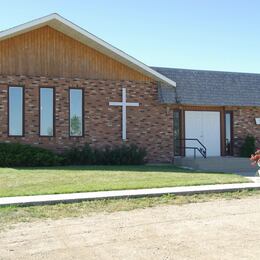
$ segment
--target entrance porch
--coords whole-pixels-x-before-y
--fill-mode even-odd
[[[174,160],[174,164],[178,166],[191,168],[195,170],[196,170],[215,172],[236,173],[241,174],[247,176],[254,176],[256,172],[257,168],[251,165],[249,158],[233,157],[229,156],[223,157],[217,157],[198,158],[188,157],[175,157]]]
[[[233,111],[228,111],[223,107],[194,107],[184,106],[174,110],[173,115],[174,139],[174,156],[191,157],[191,158],[198,157],[206,157],[233,156]]]

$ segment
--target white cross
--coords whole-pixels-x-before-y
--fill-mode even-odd
[[[126,102],[126,88],[122,88],[122,102],[109,102],[109,105],[112,106],[121,106],[122,108],[122,139],[125,140],[126,140],[126,107],[129,106],[134,107],[138,107],[139,105],[139,103],[136,103]]]

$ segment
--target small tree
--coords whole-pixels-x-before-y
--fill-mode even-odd
[[[71,126],[70,129],[70,134],[73,135],[78,136],[76,135],[81,135],[81,122],[80,117],[79,117],[75,115],[73,115],[71,119],[70,126]]]
[[[240,153],[241,157],[249,157],[253,154],[254,154],[256,150],[255,141],[255,137],[248,135],[245,139],[244,144],[242,145]]]

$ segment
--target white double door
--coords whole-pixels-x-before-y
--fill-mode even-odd
[[[206,147],[207,151],[207,156],[220,156],[220,112],[204,111],[185,111],[185,138],[197,139]],[[201,147],[199,143],[195,141],[186,140],[185,147],[196,147],[200,148]],[[191,149],[186,149],[186,156],[193,156],[195,152]],[[197,150],[197,156],[201,156]]]

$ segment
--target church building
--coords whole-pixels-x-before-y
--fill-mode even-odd
[[[242,145],[247,135],[256,137],[257,146],[260,147],[260,74],[195,70],[155,67],[150,67],[130,56],[57,14],[52,14],[1,32],[0,34],[0,142],[18,142],[60,151],[87,143],[95,147],[100,147],[128,144],[135,144],[146,149],[148,162],[172,162],[175,156],[238,156]]]

